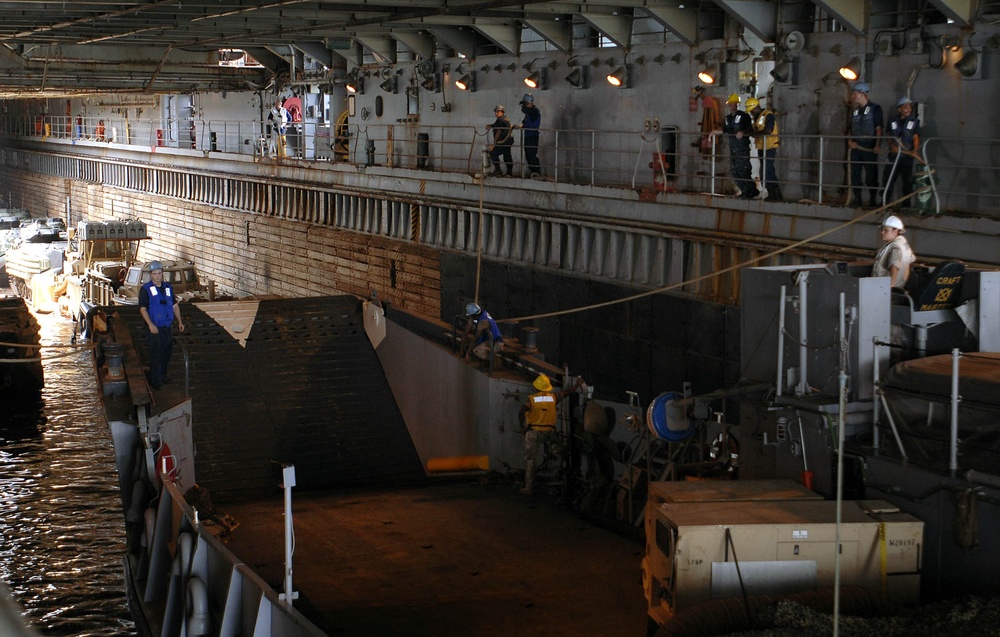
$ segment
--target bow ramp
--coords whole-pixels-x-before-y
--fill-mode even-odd
[[[222,501],[252,498],[276,490],[271,470],[272,461],[296,465],[297,488],[401,484],[425,479],[422,466],[376,354],[364,330],[361,302],[350,296],[184,304],[185,333],[174,332],[175,346],[169,369],[173,382],[153,397],[161,408],[170,400],[168,393],[182,393],[185,380],[185,351],[187,355],[197,482]],[[125,314],[132,308],[116,308],[127,321],[133,342],[142,345],[146,340],[140,314]],[[147,355],[143,346],[137,348],[142,358]]]

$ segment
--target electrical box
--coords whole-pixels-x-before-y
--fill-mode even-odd
[[[841,585],[859,585],[880,593],[892,603],[918,604],[923,540],[923,522],[884,501],[847,501],[843,503],[839,548],[837,544],[837,502],[797,498],[789,500],[670,502],[649,505],[646,514],[647,553],[642,565],[649,617],[660,625],[671,615],[710,600],[746,595],[778,595],[833,586],[838,552],[840,560]]]

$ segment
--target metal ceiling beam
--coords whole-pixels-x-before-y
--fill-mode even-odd
[[[418,31],[392,30],[391,35],[422,59],[429,60],[433,59],[435,48],[435,39],[424,31]]]
[[[769,0],[714,0],[714,2],[740,23],[766,42],[774,42],[776,35],[776,15],[775,4]],[[854,4],[860,4],[855,0],[854,0]]]
[[[310,42],[296,42],[294,46],[312,59],[328,68],[333,67],[333,53],[322,42]]]
[[[816,5],[830,14],[843,24],[847,30],[856,35],[863,35],[867,32],[871,10],[871,0],[814,0]]]
[[[613,41],[614,43],[623,48],[629,48],[631,43],[632,27],[633,22],[631,14],[627,16],[623,15],[606,15],[590,13],[582,13],[581,17],[604,35]]]
[[[476,20],[474,19],[471,26],[482,35],[490,40],[509,54],[516,55],[519,50],[520,38],[520,29],[509,24],[492,24],[484,20]]]
[[[429,30],[433,35],[461,54],[469,58],[474,58],[476,54],[476,50],[478,42],[476,37],[472,30],[448,27],[430,27]]]
[[[540,20],[529,19],[524,21],[527,26],[533,30],[558,49],[566,53],[572,52],[572,25],[570,21]]]
[[[384,36],[381,37],[368,34],[358,34],[356,38],[360,43],[374,55],[379,62],[386,62],[395,63],[397,59],[396,41],[393,38]]]
[[[967,25],[971,24],[975,17],[976,7],[981,3],[976,0],[931,0],[931,4],[938,8],[943,13],[948,17],[954,21]]]
[[[693,7],[681,9],[669,7],[663,4],[644,7],[644,11],[652,18],[668,29],[684,42],[692,46],[696,45],[698,40],[697,10]]]

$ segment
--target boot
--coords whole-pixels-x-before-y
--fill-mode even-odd
[[[781,201],[782,199],[780,188],[777,184],[772,186],[768,186],[767,190],[768,192],[766,200],[771,201]]]
[[[850,206],[858,208],[863,206],[862,205],[860,190],[854,190]]]
[[[870,207],[875,208],[881,206],[881,202],[879,200],[877,191],[871,191],[869,200],[870,202]]]

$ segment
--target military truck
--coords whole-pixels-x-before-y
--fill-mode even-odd
[[[214,285],[210,281],[207,286],[201,282],[193,263],[184,259],[174,261],[161,261],[165,282],[170,283],[178,300],[185,301],[194,299],[205,300],[214,300]],[[150,261],[141,265],[135,264],[128,268],[124,281],[112,298],[114,303],[120,305],[134,305],[138,303],[139,291],[144,284],[151,280]]]

